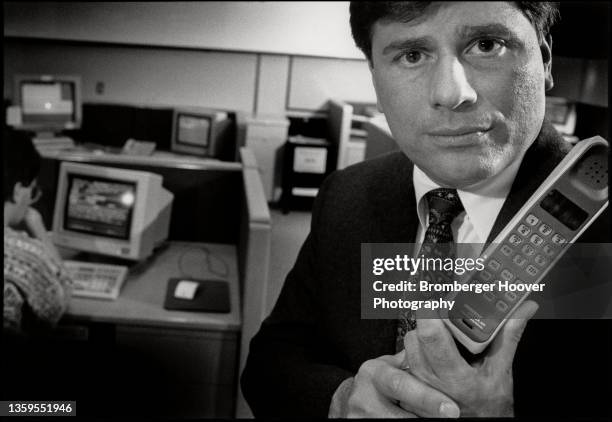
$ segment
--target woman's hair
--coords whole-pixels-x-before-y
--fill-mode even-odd
[[[25,186],[29,186],[37,176],[40,170],[41,162],[41,157],[33,145],[30,135],[27,132],[17,131],[5,125],[3,132],[3,190],[4,202],[13,201],[13,193],[16,183],[19,182]]]
[[[377,21],[396,22],[408,22],[422,15],[431,2],[421,1],[352,1],[350,5],[350,22],[353,37],[358,48],[362,50],[366,57],[371,63],[372,28]],[[559,17],[557,2],[514,2],[535,28],[540,44]]]

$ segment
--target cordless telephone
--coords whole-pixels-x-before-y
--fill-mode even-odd
[[[467,283],[492,283],[498,280],[527,285],[539,283],[577,238],[589,227],[608,205],[608,143],[602,138],[597,136],[579,142],[558,165],[549,176],[482,254],[484,270],[472,273],[467,279]],[[508,318],[528,295],[529,291],[496,290],[479,293],[455,292],[448,298],[456,300],[452,310],[446,310],[442,318],[457,340],[474,353],[480,353],[492,340]]]

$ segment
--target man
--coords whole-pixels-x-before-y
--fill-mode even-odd
[[[610,326],[603,321],[532,321],[521,339],[526,323],[538,308],[533,301],[524,302],[484,354],[474,357],[459,348],[439,319],[422,319],[403,337],[404,349],[396,353],[397,321],[360,319],[360,243],[422,242],[428,235],[429,192],[442,192],[460,200],[460,213],[448,222],[455,243],[490,243],[570,148],[544,120],[545,90],[551,88],[552,41],[548,33],[556,12],[550,4],[496,3],[356,2],[351,5],[351,22],[354,38],[367,57],[380,109],[384,112],[400,151],[336,172],[324,182],[314,206],[311,229],[273,311],[251,343],[250,354],[242,379],[243,392],[256,416],[407,417],[510,416],[528,413],[601,416],[609,411],[603,403],[610,389],[593,387],[588,374],[609,372]],[[609,234],[606,217],[584,236],[592,240],[592,233]]]

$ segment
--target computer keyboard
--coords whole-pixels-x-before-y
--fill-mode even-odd
[[[126,266],[85,262],[66,260],[64,263],[66,268],[71,275],[74,282],[73,291],[72,295],[76,297],[98,298],[101,299],[113,300],[117,299],[121,288],[126,278],[128,271],[128,267]]]

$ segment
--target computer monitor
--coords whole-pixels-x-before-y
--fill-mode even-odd
[[[50,136],[63,130],[80,128],[82,119],[81,86],[80,77],[69,75],[14,75],[14,93],[16,105],[20,106],[20,121],[17,126],[20,129],[36,131],[41,137],[45,135]]]
[[[232,124],[226,112],[203,108],[192,108],[179,108],[174,110],[171,145],[171,151],[190,154],[207,157],[218,157],[220,144]]]
[[[162,176],[153,173],[68,162],[62,162],[60,169],[53,222],[53,239],[55,244],[72,249],[137,261],[147,258],[159,244],[167,238],[169,227],[173,194],[162,187]]]

